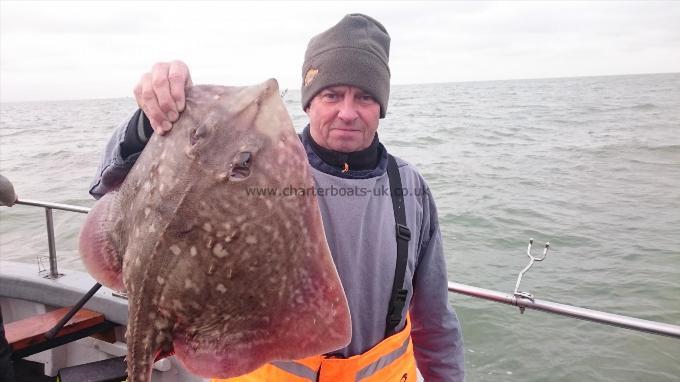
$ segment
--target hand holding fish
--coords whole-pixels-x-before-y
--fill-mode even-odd
[[[185,89],[193,85],[187,65],[183,61],[176,60],[171,62],[159,62],[153,65],[151,71],[144,74],[134,89],[135,99],[148,118],[154,131],[162,135],[171,129],[173,123],[177,121],[185,106]]]

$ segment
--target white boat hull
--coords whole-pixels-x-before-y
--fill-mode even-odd
[[[74,305],[96,282],[88,273],[70,270],[60,270],[65,275],[55,280],[46,278],[39,274],[37,266],[23,263],[0,261],[0,303],[4,324],[44,313],[61,307]],[[44,364],[46,376],[56,376],[62,368],[84,364],[126,355],[127,349],[124,339],[128,308],[126,299],[114,295],[112,290],[103,287],[86,303],[85,308],[101,313],[108,321],[121,325],[115,328],[116,342],[111,343],[91,337],[86,337],[70,343],[26,357],[27,360]],[[187,382],[210,381],[190,374],[173,355],[155,363],[151,382]]]

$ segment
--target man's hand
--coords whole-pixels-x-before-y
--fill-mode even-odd
[[[144,74],[134,89],[134,94],[138,105],[149,119],[151,126],[156,133],[163,134],[172,128],[172,123],[178,120],[179,114],[185,109],[185,88],[193,85],[187,65],[181,61],[177,60],[170,62],[162,62],[154,64],[150,72]]]

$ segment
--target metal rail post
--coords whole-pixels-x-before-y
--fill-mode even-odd
[[[52,208],[45,207],[45,211],[47,230],[48,246],[49,252],[49,257],[50,271],[46,278],[52,279],[56,279],[62,276],[58,271],[54,233],[53,219]]]

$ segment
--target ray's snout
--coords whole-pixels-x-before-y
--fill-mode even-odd
[[[274,78],[270,78],[258,85],[259,96],[260,100],[266,100],[272,97],[280,98],[279,86],[278,81]]]
[[[264,82],[265,87],[267,92],[272,91],[276,94],[280,93],[279,92],[279,88],[278,81],[274,78],[270,78]]]

